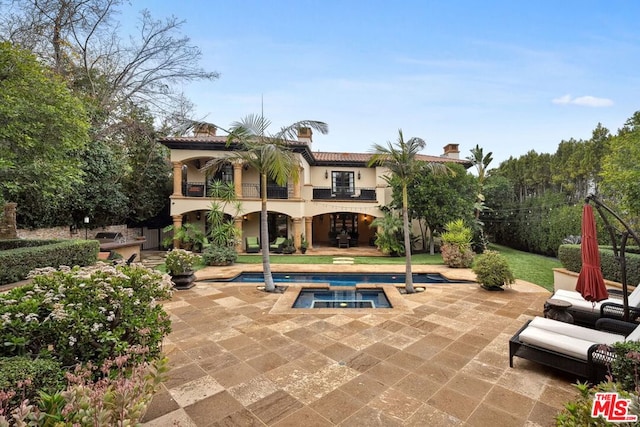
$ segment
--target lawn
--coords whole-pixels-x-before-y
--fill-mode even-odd
[[[553,268],[562,267],[561,263],[555,258],[538,255],[516,250],[503,246],[491,244],[490,249],[498,251],[507,258],[509,264],[517,278],[539,285],[550,291],[553,291]],[[269,256],[272,264],[333,264],[333,256],[306,255],[301,256],[271,255]],[[405,262],[404,257],[354,257],[354,264],[397,264],[402,266]],[[412,264],[430,265],[443,264],[440,254],[431,255],[427,254],[416,254],[412,256]],[[262,255],[238,255],[237,264],[254,264],[262,262]]]

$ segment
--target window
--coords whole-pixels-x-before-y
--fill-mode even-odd
[[[233,166],[229,163],[223,163],[219,168],[212,177],[212,181],[216,180],[221,181],[225,183],[233,183]]]
[[[336,194],[343,195],[351,195],[355,193],[354,180],[354,173],[345,171],[332,171],[332,192]]]
[[[351,234],[354,233],[358,233],[358,214],[345,212],[337,213],[330,214],[330,229],[336,233],[340,233],[342,232]]]
[[[286,215],[277,213],[269,212],[267,218],[268,227],[269,241],[273,241],[277,237],[288,237],[288,218]]]

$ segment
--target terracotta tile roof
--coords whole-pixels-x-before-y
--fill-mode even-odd
[[[305,150],[313,157],[316,162],[327,163],[335,162],[338,163],[342,162],[351,163],[368,163],[372,156],[371,153],[328,152]],[[226,136],[221,136],[204,135],[200,136],[173,136],[160,139],[161,144],[165,142],[184,144],[208,144],[219,147],[226,145],[227,140]],[[416,158],[422,161],[438,163],[445,163],[447,162],[460,163],[468,167],[472,165],[467,159],[458,159],[440,156],[418,154]],[[305,142],[293,141],[288,142],[293,147],[302,147],[303,149],[309,145]]]
[[[226,136],[206,136],[173,136],[162,138],[159,142],[177,142],[192,143],[196,142],[201,143],[226,143]]]
[[[313,156],[317,161],[326,162],[338,162],[342,161],[347,162],[368,162],[371,158],[373,154],[369,153],[350,153],[342,152],[344,153],[332,152],[313,152]],[[469,163],[469,161],[465,159],[456,159],[445,157],[418,154],[415,159],[428,162],[441,163],[451,162],[460,163]]]

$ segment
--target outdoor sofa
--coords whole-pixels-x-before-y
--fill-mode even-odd
[[[640,325],[609,318],[599,319],[596,324],[598,330],[541,317],[535,317],[518,330],[509,341],[509,364],[512,369],[514,355],[570,374],[587,379],[593,383],[601,382],[609,372],[609,365],[615,356],[609,346],[617,342],[632,341],[640,340]]]
[[[579,292],[559,289],[552,296],[553,299],[559,299],[571,303],[571,307],[565,310],[574,317],[574,323],[590,327],[594,327],[597,320],[601,318],[612,318],[622,320],[624,315],[623,296],[615,290],[609,290],[611,298],[595,303],[585,300]],[[629,317],[628,321],[638,323],[640,323],[640,286],[636,286],[634,290],[628,295]]]

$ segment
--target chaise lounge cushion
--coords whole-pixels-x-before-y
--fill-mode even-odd
[[[622,305],[623,301],[621,298],[611,297],[605,300],[595,303],[585,300],[579,292],[560,289],[558,289],[554,294],[552,298],[557,299],[561,299],[572,303],[572,309],[576,309],[584,311],[594,312],[598,313],[602,304],[605,303],[613,303]],[[629,307],[640,307],[640,286],[637,286],[628,297]]]
[[[573,357],[586,361],[588,358],[589,349],[595,342],[572,337],[548,331],[534,327],[528,327],[521,332],[519,338],[521,342]]]
[[[621,342],[625,341],[625,336],[617,334],[595,330],[579,326],[540,317],[536,317],[529,324],[520,334],[519,338],[521,342],[536,346],[584,360],[588,360],[589,348],[595,344],[606,344],[610,345],[616,342]],[[640,327],[633,331],[640,333]]]

